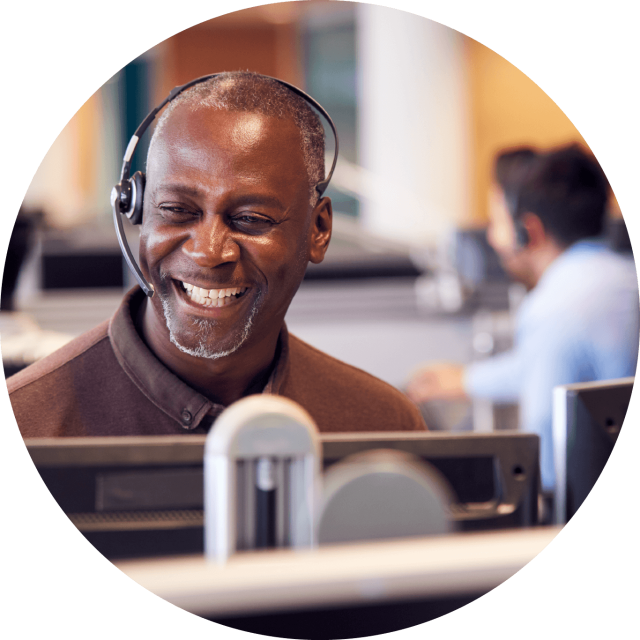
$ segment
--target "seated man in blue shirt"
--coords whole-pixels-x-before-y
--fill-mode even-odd
[[[498,194],[502,201],[492,208],[488,239],[511,276],[525,285],[529,292],[517,312],[514,347],[511,351],[467,366],[443,365],[423,368],[409,383],[407,393],[416,402],[447,398],[475,397],[503,401],[519,401],[521,429],[541,436],[541,477],[544,491],[553,491],[554,485],[552,426],[552,388],[561,384],[634,376],[638,357],[639,319],[638,286],[633,257],[614,253],[597,237],[602,234],[609,189],[607,181],[595,159],[574,145],[535,157],[531,152],[520,157],[528,166],[522,173],[517,193]]]

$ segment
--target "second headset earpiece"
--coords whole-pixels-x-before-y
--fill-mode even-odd
[[[517,247],[521,249],[525,248],[529,243],[530,240],[528,232],[519,217],[519,199],[518,194],[515,190],[509,193],[505,192],[505,201],[510,215],[514,225]]]

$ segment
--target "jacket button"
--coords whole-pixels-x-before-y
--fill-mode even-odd
[[[182,418],[183,425],[185,428],[189,428],[193,420],[193,417],[191,413],[186,409],[184,409],[181,414],[181,420]]]

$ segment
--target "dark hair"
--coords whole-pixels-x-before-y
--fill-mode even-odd
[[[517,206],[519,195],[519,189],[526,174],[538,156],[537,152],[532,147],[518,147],[501,152],[496,158],[494,168],[494,179],[500,187],[504,194],[507,206],[512,216],[516,215]]]
[[[520,188],[516,213],[517,219],[529,211],[539,217],[547,233],[563,246],[568,246],[581,239],[601,235],[603,228],[609,191],[609,184],[600,166],[593,156],[578,145],[570,145],[539,156],[525,176]]]

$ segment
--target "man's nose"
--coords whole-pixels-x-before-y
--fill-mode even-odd
[[[201,267],[212,268],[222,264],[236,262],[240,255],[240,248],[233,236],[232,230],[227,226],[221,216],[216,215],[206,217],[197,225],[188,241],[182,247],[186,255]]]

